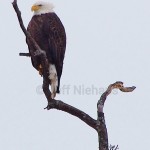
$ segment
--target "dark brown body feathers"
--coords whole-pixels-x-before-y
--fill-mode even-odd
[[[28,26],[27,30],[35,40],[40,47],[41,49],[45,51],[50,64],[54,64],[56,68],[58,79],[58,84],[57,93],[59,93],[59,89],[60,81],[61,76],[63,67],[63,63],[66,47],[66,35],[64,27],[57,15],[54,13],[46,13],[48,14],[37,15],[33,16]],[[34,67],[34,68],[38,69],[38,67],[41,63],[39,58],[37,57],[33,57],[34,53],[36,50],[33,46],[28,39],[26,40],[28,45],[29,51],[31,55],[32,64]]]

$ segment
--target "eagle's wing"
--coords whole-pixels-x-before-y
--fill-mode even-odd
[[[44,28],[45,32],[47,32],[47,37],[49,45],[49,47],[47,52],[48,60],[50,57],[50,63],[51,63],[55,64],[58,78],[58,88],[57,92],[59,92],[60,77],[61,77],[63,66],[63,62],[65,53],[66,45],[66,35],[64,27],[61,22],[57,15],[54,13],[50,13],[47,20],[49,22],[45,23],[46,26]]]
[[[41,37],[43,38],[41,35],[41,30],[39,29],[42,29],[42,26],[38,19],[40,17],[35,16],[34,15],[28,25],[27,30],[34,39],[42,49],[41,41],[40,43],[41,40],[42,42]],[[31,60],[32,64],[34,67],[35,68],[38,70],[38,67],[41,63],[39,58],[37,57],[35,57],[35,53],[36,49],[32,43],[28,38],[26,38],[26,42],[28,46],[29,52],[31,56]]]

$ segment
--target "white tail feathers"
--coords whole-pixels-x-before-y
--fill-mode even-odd
[[[54,99],[56,95],[57,88],[58,84],[58,80],[57,73],[55,65],[51,64],[49,66],[49,78],[51,82],[51,98]]]

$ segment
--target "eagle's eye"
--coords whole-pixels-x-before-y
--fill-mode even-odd
[[[43,5],[41,4],[37,5],[41,7]]]

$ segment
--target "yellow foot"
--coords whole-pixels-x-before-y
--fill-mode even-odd
[[[43,72],[43,69],[41,63],[38,67],[39,74],[42,76]]]

